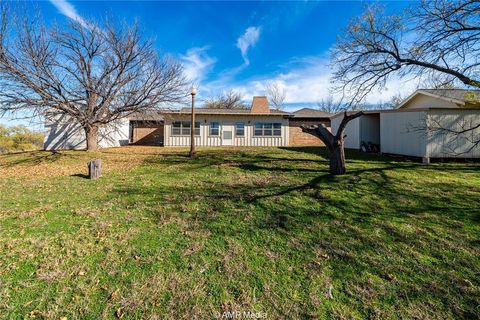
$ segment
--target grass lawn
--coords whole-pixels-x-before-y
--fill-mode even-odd
[[[270,319],[284,318],[381,319],[472,319],[480,317],[480,163],[421,164],[348,153],[347,175],[332,178],[328,173],[328,161],[313,148],[200,149],[197,160],[186,159],[187,150],[138,147],[124,147],[89,153],[78,151],[58,152],[34,152],[0,156],[0,318],[92,319],[107,318],[211,318],[226,311],[255,312]],[[93,158],[103,158],[105,175],[99,180],[85,180],[86,161]]]

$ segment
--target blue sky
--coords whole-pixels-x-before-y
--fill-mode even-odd
[[[360,15],[369,1],[331,1],[273,2],[269,1],[219,2],[184,1],[180,2],[148,1],[80,1],[52,0],[37,2],[45,21],[62,23],[69,19],[101,19],[107,15],[133,22],[137,18],[146,35],[153,38],[160,53],[172,55],[184,63],[186,74],[199,85],[199,98],[203,99],[233,88],[243,94],[245,101],[251,101],[252,95],[264,95],[264,85],[269,82],[276,82],[286,89],[288,109],[306,105],[315,105],[315,102],[329,95],[330,80],[329,51],[351,18]],[[387,92],[373,93],[368,100],[373,103],[386,101],[394,94],[408,90],[408,86],[393,80],[387,87]],[[410,4],[405,1],[388,1],[383,3],[388,13],[398,13]]]

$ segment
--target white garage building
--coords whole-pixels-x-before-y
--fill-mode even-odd
[[[454,133],[480,125],[480,90],[442,89],[426,89],[417,91],[401,103],[398,109],[390,110],[378,110],[366,111],[364,115],[351,121],[347,126],[345,131],[346,135],[345,148],[360,149],[362,142],[378,144],[382,153],[401,155],[425,158],[480,158],[480,144],[475,145],[475,141],[480,141],[480,127],[472,130],[468,130],[461,134]],[[339,113],[332,118],[332,132],[336,132],[344,114]]]
[[[45,117],[45,127],[44,150],[69,150],[86,149],[86,137],[84,129],[80,125],[80,124],[67,115],[53,112],[48,112]],[[103,127],[101,127],[99,131],[99,140],[98,142],[99,148],[115,147],[129,144],[129,119],[122,119]]]

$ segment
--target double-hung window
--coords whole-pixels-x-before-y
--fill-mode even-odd
[[[281,123],[255,123],[254,128],[254,136],[281,136]]]
[[[235,135],[241,137],[243,137],[245,134],[245,123],[243,122],[237,122],[235,125]]]
[[[281,136],[281,123],[273,123],[273,136]]]
[[[189,121],[176,121],[172,122],[172,135],[183,136],[187,136],[191,134],[191,122]],[[200,122],[195,122],[195,135],[199,136],[200,134]]]
[[[210,122],[210,126],[209,135],[212,136],[219,136],[219,122]]]

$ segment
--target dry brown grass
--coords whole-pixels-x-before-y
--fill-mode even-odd
[[[143,163],[147,157],[177,152],[183,149],[169,148],[162,148],[135,146],[104,149],[95,152],[77,151],[36,151],[17,153],[5,155],[0,155],[0,176],[7,177],[15,177],[31,179],[45,178],[59,176],[83,175],[87,173],[87,161],[94,159],[101,159],[104,173],[108,173],[114,171],[129,171],[134,168]]]

